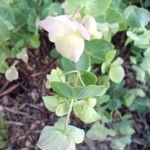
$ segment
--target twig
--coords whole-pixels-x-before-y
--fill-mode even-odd
[[[20,122],[10,121],[6,121],[7,124],[15,125],[19,126],[23,126],[24,124]]]
[[[0,97],[4,96],[12,92],[13,91],[23,83],[19,83],[10,87],[6,90],[4,92],[0,93]]]
[[[5,107],[3,107],[3,109],[9,112],[16,114],[23,115],[29,118],[33,118],[30,116],[26,113],[22,112],[12,109]]]
[[[7,80],[0,90],[0,92],[4,91],[9,84],[9,82]]]

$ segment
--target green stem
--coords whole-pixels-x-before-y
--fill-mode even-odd
[[[68,113],[65,121],[64,130],[65,131],[69,122],[70,117],[73,105],[75,100],[73,99],[72,98],[70,105]]]
[[[141,7],[144,8],[143,1],[144,0],[140,0]]]
[[[80,80],[82,85],[85,86],[86,86],[83,81],[81,77],[80,72],[78,72],[78,76]]]

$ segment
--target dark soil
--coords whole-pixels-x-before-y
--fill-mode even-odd
[[[53,44],[50,43],[47,38],[47,34],[45,32],[41,34],[41,45],[39,49],[28,49],[29,60],[29,64],[24,64],[21,60],[17,66],[19,73],[19,80],[10,83],[3,77],[5,76],[0,75],[0,103],[3,107],[3,113],[8,124],[9,128],[7,144],[6,150],[37,150],[36,143],[38,139],[40,133],[42,129],[45,125],[53,125],[57,118],[54,113],[50,113],[43,105],[42,100],[42,96],[46,95],[50,95],[53,93],[46,89],[45,84],[46,78],[46,74],[51,72],[52,69],[56,67],[55,65],[55,61],[48,57],[49,55],[49,50],[53,48]],[[134,126],[136,133],[133,137],[133,143],[126,149],[131,150],[149,150],[150,148],[150,132],[150,114],[143,115],[135,113],[134,116]],[[127,66],[130,65],[128,61],[128,57],[130,53],[129,47],[124,47],[124,43],[126,36],[124,33],[120,33],[115,36],[113,42],[116,47],[120,52],[121,57],[123,57],[126,62],[125,67],[128,80],[126,80],[126,85],[133,88],[136,83],[133,75],[130,71]],[[86,139],[84,143],[77,146],[77,150],[110,150],[108,141],[101,142],[96,142],[90,141]],[[72,123],[79,127],[87,130],[88,127],[77,119],[72,116]]]

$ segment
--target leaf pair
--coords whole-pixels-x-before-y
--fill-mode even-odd
[[[95,106],[97,102],[95,98],[87,98],[89,99],[85,100],[76,101],[73,107],[74,112],[76,116],[80,118],[83,122],[87,123],[91,123],[96,121],[100,119],[102,117],[95,111],[94,106]]]
[[[114,50],[110,51],[106,54],[104,63],[103,63],[101,67],[102,73],[104,73],[109,72],[109,76],[112,81],[116,83],[120,83],[124,77],[125,75],[125,73],[123,67],[121,65],[123,64],[123,60],[119,57],[114,61],[113,60],[116,54],[116,52],[117,51]]]
[[[68,99],[61,97],[57,95],[53,95],[55,96],[44,96],[43,98],[44,104],[48,110],[52,112],[56,112],[56,115],[59,116],[63,116],[67,114],[69,109],[70,103],[70,101]]]
[[[41,133],[39,140],[37,144],[38,147],[43,150],[51,150],[49,149],[56,150],[75,150],[75,144],[77,144],[83,142],[84,138],[85,135],[84,130],[78,128],[70,125],[67,126],[66,130],[64,130],[63,124],[57,123],[53,126],[48,126],[44,127],[44,128]]]

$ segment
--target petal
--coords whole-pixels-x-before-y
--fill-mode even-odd
[[[80,33],[84,39],[89,40],[91,39],[91,36],[87,29],[81,24],[79,22],[78,26],[80,27],[78,29]]]
[[[55,43],[56,48],[59,53],[63,56],[76,63],[76,61],[77,63],[84,50],[84,39],[77,33],[75,33],[67,36],[65,36],[57,37]]]
[[[75,21],[73,21],[68,17],[70,16],[62,15],[61,16],[53,17],[49,17],[44,20],[40,21],[39,24],[40,26],[48,32],[49,32],[49,37],[50,41],[55,42],[55,40],[57,36],[61,36],[71,34],[74,32],[76,32],[78,28],[78,26]]]
[[[96,33],[97,33],[97,27],[95,18],[91,16],[86,16],[84,17],[82,23],[83,21],[83,24],[87,30],[88,30],[91,35],[92,35]]]

